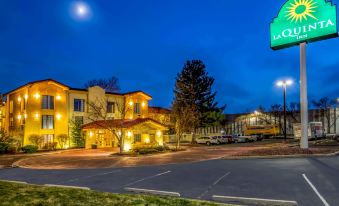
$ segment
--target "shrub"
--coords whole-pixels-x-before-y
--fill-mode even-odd
[[[33,153],[37,152],[38,148],[38,146],[34,145],[27,145],[21,148],[24,153]]]
[[[9,143],[4,142],[0,142],[0,154],[7,153],[8,149],[10,145]]]
[[[29,137],[29,141],[34,145],[38,147],[40,147],[41,143],[42,143],[43,139],[42,137],[36,134],[31,134]]]
[[[7,149],[7,153],[12,154],[16,154],[18,149],[17,147],[13,146],[9,146],[8,151]]]
[[[60,145],[60,148],[63,149],[65,148],[66,144],[69,139],[69,136],[66,134],[61,134],[57,136],[57,139]]]

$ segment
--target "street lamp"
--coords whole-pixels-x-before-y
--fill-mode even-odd
[[[277,84],[278,87],[283,87],[284,89],[284,138],[286,142],[287,139],[287,128],[286,111],[286,90],[287,86],[294,84],[292,80],[285,80],[283,81],[278,81]]]

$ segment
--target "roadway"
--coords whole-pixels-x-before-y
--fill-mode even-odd
[[[339,156],[332,157],[304,158],[266,159],[222,160],[223,159],[205,161],[193,163],[175,164],[160,166],[153,166],[105,169],[75,169],[71,170],[67,169],[57,170],[25,169],[21,168],[5,169],[0,170],[0,179],[7,180],[25,181],[29,183],[40,184],[49,184],[66,185],[88,187],[93,190],[120,193],[126,193],[124,188],[128,187],[175,192],[180,193],[182,197],[198,199],[211,200],[212,195],[258,198],[297,201],[299,205],[310,206],[339,205]]]

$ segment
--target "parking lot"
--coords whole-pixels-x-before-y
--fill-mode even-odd
[[[338,205],[339,201],[339,179],[338,175],[339,167],[339,157],[328,157],[324,158],[306,158],[272,159],[234,160],[213,160],[201,162],[160,166],[122,168],[100,169],[51,170],[37,170],[17,168],[0,170],[0,179],[5,180],[14,180],[37,184],[52,184],[88,187],[93,190],[120,193],[125,193],[126,187],[174,192],[180,193],[181,196],[189,198],[211,200],[213,195],[271,199],[280,200],[297,201],[298,205],[320,205]]]

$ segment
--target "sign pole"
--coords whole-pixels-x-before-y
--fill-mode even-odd
[[[307,86],[307,80],[306,59],[306,44],[305,42],[300,44],[300,96],[301,116],[301,132],[300,147],[303,149],[308,149],[308,107]]]

